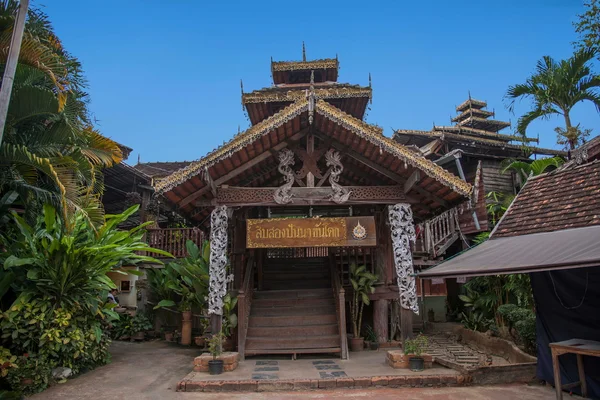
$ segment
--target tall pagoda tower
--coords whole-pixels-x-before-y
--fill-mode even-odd
[[[312,60],[306,60],[306,53],[303,47],[303,56],[302,61],[271,61],[271,71],[273,82],[271,87],[245,93],[242,84],[242,104],[248,115],[250,122],[254,125],[275,114],[299,99],[307,97],[307,91],[313,91],[316,100],[322,99],[346,113],[356,118],[363,120],[369,103],[372,98],[372,90],[369,84],[368,87],[343,83],[338,83],[339,62],[337,58],[331,58]]]
[[[456,109],[457,113],[459,113],[456,117],[452,118],[452,122],[456,124],[457,127],[477,129],[492,133],[497,133],[501,130],[510,126],[509,122],[495,120],[489,118],[495,117],[495,113],[484,109],[487,107],[487,102],[472,99],[469,95],[469,99],[460,104]]]

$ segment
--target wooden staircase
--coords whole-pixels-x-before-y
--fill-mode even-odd
[[[317,353],[341,353],[340,333],[328,258],[295,259],[266,259],[263,268],[263,290],[254,292],[253,294],[245,345],[245,355],[268,354],[286,354]]]

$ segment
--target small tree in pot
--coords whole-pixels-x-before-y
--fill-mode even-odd
[[[218,332],[220,333],[213,335],[209,342],[209,352],[214,358],[208,362],[209,370],[210,375],[217,375],[223,373],[223,360],[219,360],[216,358],[222,354],[222,342],[224,336],[222,332]]]
[[[350,342],[352,351],[362,351],[364,347],[364,339],[360,336],[364,306],[371,304],[368,295],[375,291],[373,285],[378,279],[377,275],[368,272],[365,265],[359,266],[355,264],[351,264],[350,269],[350,281],[353,288],[353,292],[351,302],[351,316],[353,327],[353,336]]]
[[[421,356],[426,347],[428,343],[427,337],[421,334],[419,334],[416,338],[412,339],[408,339],[404,341],[403,350],[405,355],[409,356],[409,369],[416,372],[424,370],[424,360]]]

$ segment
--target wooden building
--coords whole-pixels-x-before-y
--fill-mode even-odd
[[[415,225],[438,218],[439,235],[449,221],[438,217],[458,207],[469,213],[473,186],[413,149],[383,135],[382,129],[363,120],[372,92],[370,87],[337,83],[339,63],[336,59],[306,60],[270,63],[274,86],[241,95],[252,126],[212,152],[165,177],[155,184],[156,192],[190,221],[211,231],[211,290],[209,312],[218,316],[222,311],[221,297],[228,289],[238,293],[238,348],[242,356],[256,354],[339,353],[344,359],[347,355],[347,333],[346,300],[351,294],[349,267],[352,263],[364,264],[380,278],[372,296],[374,331],[382,342],[389,338],[390,319],[399,318],[404,338],[412,334],[412,314],[418,309],[410,243],[415,239]],[[390,302],[397,300],[401,315],[389,316]]]

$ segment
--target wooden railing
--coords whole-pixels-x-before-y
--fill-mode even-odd
[[[170,253],[177,258],[182,258],[187,256],[186,245],[187,240],[191,240],[201,248],[204,238],[204,234],[199,228],[166,228],[164,229],[148,229],[147,234],[147,242],[151,247],[166,251]]]
[[[245,347],[249,321],[252,300],[254,288],[254,257],[249,257],[244,274],[242,286],[238,293],[238,351],[242,360],[245,360]]]
[[[417,226],[417,238],[415,252],[422,253],[427,253],[433,257],[437,257],[445,252],[451,244],[457,240],[459,235],[459,228],[457,224],[457,209],[453,208]]]
[[[341,359],[348,359],[348,346],[346,328],[346,319],[345,296],[345,292],[342,286],[339,274],[336,267],[336,263],[331,258],[330,267],[333,293],[336,309],[337,319],[339,330],[341,353]]]

